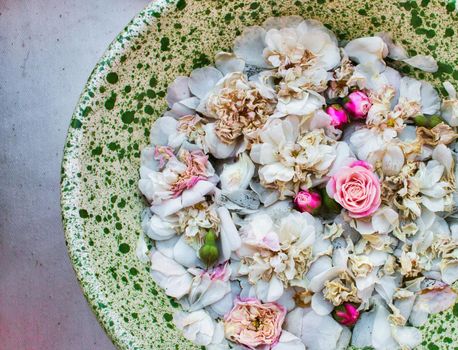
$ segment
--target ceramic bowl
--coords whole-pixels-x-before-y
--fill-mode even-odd
[[[67,243],[72,262],[84,293],[99,320],[119,349],[198,349],[183,338],[170,321],[178,305],[166,296],[153,282],[146,267],[137,260],[135,252],[137,239],[141,231],[140,214],[145,205],[137,188],[140,150],[148,144],[149,130],[152,123],[166,108],[165,95],[168,84],[178,75],[187,75],[195,68],[210,64],[217,50],[230,50],[234,38],[246,26],[262,23],[267,17],[293,14],[322,21],[343,40],[384,31],[391,32],[394,38],[408,48],[410,53],[432,54],[439,61],[439,71],[433,75],[401,67],[402,72],[428,80],[440,87],[440,81],[458,79],[458,17],[454,2],[432,0],[400,1],[347,0],[343,1],[305,0],[170,0],[153,2],[133,20],[113,42],[94,69],[82,94],[71,121],[65,148],[62,172],[62,209]],[[458,349],[458,308],[431,318],[423,329],[424,341],[420,349]]]

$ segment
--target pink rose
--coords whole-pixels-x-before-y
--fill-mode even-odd
[[[311,192],[303,190],[304,191],[299,191],[296,195],[294,199],[294,203],[297,209],[301,212],[305,212],[312,213],[316,211],[321,205],[321,197],[318,193],[314,192]]]
[[[276,303],[261,303],[258,299],[249,298],[245,299],[237,299],[233,308],[224,318],[225,337],[235,343],[246,347],[252,350],[268,350],[278,343],[282,330],[282,325],[284,321],[286,313],[286,309],[282,306]]]
[[[352,304],[348,303],[344,303],[344,304],[339,306],[334,309],[334,318],[341,324],[347,326],[351,326],[355,325],[359,318],[360,314],[356,307]]]
[[[341,105],[335,104],[332,105],[326,108],[326,113],[330,116],[331,120],[331,125],[335,126],[335,127],[339,128],[343,127],[344,124],[348,123],[348,118],[347,114]]]
[[[368,97],[364,92],[360,91],[354,91],[347,96],[347,101],[344,105],[345,109],[356,119],[364,119],[367,115],[372,105]]]
[[[377,176],[373,173],[371,165],[365,162],[357,161],[348,166],[343,168],[327,182],[327,193],[343,207],[348,210],[350,216],[354,218],[360,218],[369,216],[375,212],[379,207],[381,203],[381,193],[380,182]]]

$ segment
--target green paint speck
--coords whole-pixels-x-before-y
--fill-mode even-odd
[[[183,10],[186,6],[187,5],[185,0],[180,0],[178,1],[176,6],[178,10]]]
[[[113,92],[112,92],[111,96],[106,100],[104,105],[107,110],[112,110],[114,107],[116,100],[117,95]]]
[[[454,34],[454,30],[452,28],[448,27],[449,28],[446,28],[444,36],[444,37],[448,38],[446,37],[452,37]]]
[[[127,244],[125,243],[123,243],[119,245],[119,251],[124,254],[128,253],[130,250],[130,246]]]
[[[164,320],[168,322],[171,322],[173,318],[173,316],[172,315],[168,313],[164,313],[163,316]]]
[[[121,119],[124,123],[129,124],[133,122],[135,112],[133,111],[127,111],[123,113],[122,112]]]
[[[78,119],[72,119],[71,123],[71,127],[78,129],[82,126],[82,122]]]
[[[79,212],[79,216],[82,218],[88,218],[89,216],[88,212],[86,212],[88,211],[84,209],[80,209]]]
[[[117,73],[112,72],[107,74],[106,79],[110,84],[114,84],[118,82],[118,77]]]
[[[161,50],[164,51],[168,51],[170,48],[170,41],[168,37],[165,37],[161,38],[160,42],[161,46]]]

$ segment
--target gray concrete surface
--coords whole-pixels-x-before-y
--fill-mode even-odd
[[[0,0],[0,350],[33,350],[114,349],[113,345],[98,324],[81,292],[67,255],[60,216],[59,195],[60,166],[67,127],[73,110],[87,78],[100,56],[117,33],[147,4],[148,0]]]

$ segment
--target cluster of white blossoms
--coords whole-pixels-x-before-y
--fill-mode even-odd
[[[428,72],[438,70],[432,57],[419,55],[411,57],[385,33],[340,43],[332,32],[316,21],[294,16],[268,19],[262,26],[249,27],[235,40],[233,53],[217,53],[214,66],[195,69],[188,77],[179,77],[168,87],[167,100],[169,108],[152,126],[150,145],[142,150],[139,187],[149,204],[142,218],[143,231],[137,249],[138,257],[149,264],[153,280],[170,296],[176,298],[183,308],[174,315],[174,323],[190,341],[211,350],[241,349],[262,350],[322,350],[371,347],[377,350],[413,349],[422,342],[420,327],[431,314],[446,310],[454,305],[457,296],[452,286],[458,278],[458,196],[456,191],[458,104],[456,89],[448,82],[443,83],[447,94],[443,99],[431,84],[402,75],[385,63],[386,57]]]

